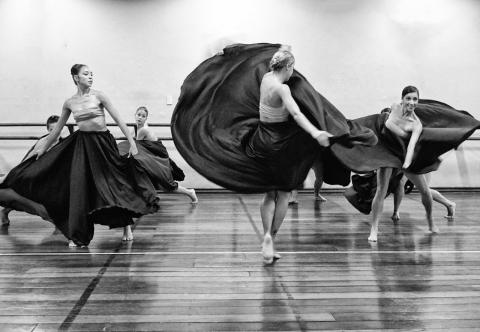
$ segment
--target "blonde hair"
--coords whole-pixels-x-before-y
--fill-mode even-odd
[[[269,68],[274,71],[278,71],[284,68],[285,67],[292,65],[295,61],[295,59],[291,51],[291,47],[287,45],[282,45],[278,51],[274,54],[270,61]]]

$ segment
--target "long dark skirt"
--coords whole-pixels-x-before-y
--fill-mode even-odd
[[[373,171],[361,176],[358,174],[352,175],[352,186],[346,189],[344,193],[345,198],[358,210],[364,214],[368,214],[371,212],[373,200],[377,189],[377,173]],[[401,179],[404,175],[402,171],[398,169],[394,169],[390,178],[386,195],[387,196],[395,192],[400,184]]]
[[[457,147],[473,133],[476,129],[480,128],[480,122],[465,111],[459,111],[448,105],[437,101],[429,100],[420,100],[415,112],[422,123],[423,129],[415,148],[412,165],[406,170],[413,173],[422,174],[437,170],[441,162],[439,157],[444,153]],[[364,126],[374,131],[378,138],[378,143],[373,146],[358,146],[348,149],[336,144],[332,149],[342,162],[348,164],[356,162],[357,166],[353,170],[360,173],[375,170],[381,167],[389,167],[401,169],[405,158],[409,139],[398,138],[384,125],[389,113],[383,113],[352,120],[359,125]]]
[[[198,172],[214,183],[229,189],[245,193],[264,192],[280,189],[285,190],[297,188],[303,181],[315,158],[323,153],[328,163],[325,167],[324,179],[326,183],[347,185],[350,180],[349,168],[354,165],[343,164],[332,154],[330,149],[324,149],[292,121],[287,124],[275,125],[266,125],[259,122],[259,99],[260,85],[263,75],[268,72],[269,61],[281,45],[275,44],[233,45],[224,49],[224,54],[215,56],[201,63],[184,81],[179,99],[172,117],[172,135],[177,148],[187,162]],[[332,143],[348,147],[358,144],[375,144],[376,138],[372,131],[350,122],[326,99],[316,91],[302,75],[295,71],[287,83],[301,111],[314,125],[333,134]],[[270,149],[277,150],[271,155],[265,152]]]
[[[45,206],[55,225],[62,231],[65,236],[80,245],[88,245],[94,235],[94,224],[106,225],[112,228],[133,224],[132,218],[155,212],[159,207],[154,186],[145,171],[135,159],[120,156],[115,140],[109,132],[89,132],[77,131],[50,150],[38,160],[33,157],[27,159],[10,171],[0,188],[11,188],[21,195]]]
[[[429,100],[420,100],[415,112],[423,124],[423,129],[415,148],[412,164],[407,170],[412,173],[419,174],[424,174],[438,169],[441,163],[440,156],[444,153],[457,147],[473,133],[476,129],[480,128],[480,122],[464,111],[459,111],[448,105],[437,101]],[[405,158],[409,139],[401,138],[391,132],[385,125],[388,116],[386,112],[352,120],[358,124],[372,129],[379,138],[377,145],[369,147],[363,146],[356,146],[350,149],[345,149],[339,145],[332,148],[342,161],[346,163],[357,161],[358,166],[355,170],[359,172],[367,172],[375,170],[381,167],[388,167],[395,168],[390,181],[388,192],[394,191],[403,173],[401,169]],[[377,188],[376,177],[352,178],[353,186],[346,190],[345,195],[349,202],[363,213],[370,213],[372,201]]]
[[[298,188],[299,184],[303,182],[307,175],[311,165],[321,152],[314,140],[309,139],[308,134],[292,121],[277,123],[270,123],[260,122],[257,128],[250,139],[246,143],[246,155],[255,161],[266,166],[258,169],[265,173],[259,174],[265,181],[279,190],[288,191]]]
[[[178,183],[176,182],[175,175],[183,180],[184,175],[180,168],[173,166],[166,149],[160,140],[156,141],[140,140],[136,140],[136,144],[138,149],[138,154],[134,156],[134,157],[146,172],[157,190],[172,191],[178,188]],[[127,141],[117,144],[121,155],[127,155],[130,146]]]

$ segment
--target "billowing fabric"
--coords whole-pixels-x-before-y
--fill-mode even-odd
[[[268,72],[268,62],[281,45],[265,44],[253,44],[251,45],[235,45],[225,48],[222,54],[208,59],[198,66],[186,79],[182,87],[180,96],[172,117],[172,134],[176,147],[188,163],[197,171],[211,181],[228,189],[248,193],[295,189],[303,182],[314,160],[321,154],[328,156],[325,168],[324,181],[328,183],[345,185],[349,184],[349,164],[342,165],[329,149],[323,148],[304,131],[291,119],[281,123],[265,123],[259,121],[259,98],[260,84],[264,74]],[[375,144],[376,138],[373,132],[347,120],[332,104],[316,91],[300,73],[295,71],[287,83],[302,113],[317,127],[332,133],[331,144],[349,147],[359,144]]]
[[[172,191],[178,188],[178,184],[175,180],[180,178],[183,180],[184,176],[183,172],[169,158],[167,150],[161,141],[135,140],[139,152],[134,157],[140,165],[147,173],[157,190]],[[119,151],[121,155],[127,155],[130,147],[130,145],[126,140],[118,144]]]
[[[27,159],[11,170],[1,184],[0,188],[11,188],[24,197],[44,205],[53,221],[65,236],[79,245],[88,245],[94,235],[94,224],[106,225],[112,228],[133,224],[132,218],[158,211],[158,200],[153,184],[144,170],[135,159],[120,156],[114,138],[108,131],[98,132],[90,132],[76,131],[37,160],[35,156]]]
[[[448,151],[457,147],[473,133],[476,129],[480,128],[480,122],[465,111],[459,111],[444,103],[432,100],[421,99],[415,109],[415,113],[422,123],[423,129],[415,148],[412,165],[406,170],[413,173],[422,174],[438,169],[440,162],[439,156]],[[357,124],[372,129],[379,139],[377,144],[373,146],[357,146],[347,149],[339,145],[332,146],[333,153],[345,164],[358,164],[351,169],[360,173],[376,170],[381,167],[389,167],[401,169],[405,158],[409,139],[404,139],[395,135],[384,125],[388,116],[387,112],[380,114],[376,114],[353,120]]]
[[[346,189],[344,193],[345,198],[359,211],[365,214],[369,214],[372,208],[372,204],[377,188],[377,175],[375,171],[373,171],[363,175],[355,174],[352,177],[352,186]],[[400,181],[403,176],[402,170],[394,169],[391,175],[386,195],[387,196],[394,192],[400,184]]]
[[[439,158],[442,154],[457,147],[477,129],[480,128],[480,122],[464,111],[459,111],[446,104],[431,100],[420,100],[415,112],[423,124],[423,130],[416,145],[412,164],[407,170],[413,173],[422,174],[437,170],[441,162]],[[395,190],[403,174],[401,170],[406,154],[409,139],[400,138],[394,134],[385,126],[385,122],[388,117],[388,111],[354,120],[356,122],[373,130],[379,138],[378,144],[370,147],[356,146],[351,149],[344,149],[338,146],[332,148],[344,163],[358,161],[357,172],[367,172],[383,167],[390,167],[394,168],[390,181],[387,195]],[[352,186],[345,191],[345,196],[349,202],[361,212],[366,214],[370,213],[372,203],[377,187],[376,176],[358,177],[354,175],[352,179]],[[414,186],[410,181],[405,186],[411,190]]]

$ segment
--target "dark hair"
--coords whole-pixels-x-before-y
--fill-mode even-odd
[[[149,113],[147,107],[143,106],[140,106],[140,108],[139,106],[135,112],[136,115],[139,111],[143,110],[141,111],[145,111],[145,112],[147,116],[147,118]]]
[[[404,95],[410,94],[408,93],[416,92],[419,98],[419,90],[414,86],[406,86],[402,91],[402,99],[406,96]]]
[[[53,115],[49,117],[48,118],[46,122],[47,130],[48,128],[48,126],[53,123],[57,123],[59,120],[59,116],[55,115]]]
[[[75,84],[76,86],[77,84],[77,83],[73,77],[74,75],[78,75],[82,68],[86,66],[85,64],[74,64],[71,68],[70,73],[71,71],[72,78]]]
[[[282,46],[273,56],[270,61],[269,66],[270,69],[274,71],[278,71],[285,67],[294,63],[295,59],[288,47],[284,47]]]

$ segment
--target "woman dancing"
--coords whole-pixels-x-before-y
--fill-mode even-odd
[[[300,110],[292,96],[289,87],[284,83],[289,80],[292,75],[295,60],[293,55],[290,51],[281,49],[274,54],[270,62],[270,71],[263,76],[260,86],[260,102],[259,109],[260,123],[250,140],[247,149],[247,154],[253,158],[266,160],[274,168],[281,166],[285,153],[282,141],[288,136],[289,116],[321,146],[325,147],[329,146],[329,138],[334,135],[319,129],[310,122]],[[265,263],[270,264],[274,258],[280,258],[274,248],[273,240],[285,218],[291,189],[280,186],[275,190],[268,191],[265,195],[260,208],[264,234],[264,238],[262,246],[262,252]],[[276,169],[281,172],[280,168]]]
[[[412,86],[408,86],[403,89],[401,103],[393,104],[390,112],[383,112],[379,115],[374,115],[354,120],[358,123],[374,130],[379,138],[378,145],[371,147],[358,147],[348,150],[338,147],[334,147],[337,156],[341,156],[342,161],[357,160],[361,166],[361,171],[369,171],[377,169],[377,188],[372,203],[372,220],[369,241],[376,242],[378,235],[378,222],[383,209],[384,198],[387,194],[392,172],[401,169],[405,175],[419,190],[425,210],[429,231],[435,234],[439,231],[432,218],[432,191],[429,187],[425,174],[437,169],[440,163],[439,156],[447,151],[456,147],[473,133],[480,126],[480,122],[464,111],[458,111],[447,105],[437,101],[429,100],[420,100],[418,89]],[[401,185],[396,187],[397,199],[395,204],[399,205],[401,194],[397,192],[404,189]],[[396,219],[395,210],[392,219]]]
[[[170,159],[166,148],[149,127],[147,123],[148,115],[148,109],[142,105],[135,111],[136,131],[136,142],[139,153],[134,157],[146,171],[152,181],[157,189],[175,193],[184,194],[190,198],[193,205],[199,202],[194,189],[188,189],[178,184],[178,181],[182,181],[185,176],[182,170]],[[128,142],[121,142],[119,145],[119,150],[121,154],[128,154]]]
[[[262,253],[265,264],[270,264],[279,256],[276,252],[274,243],[275,237],[284,219],[288,205],[289,192],[299,186],[305,178],[314,161],[332,144],[351,146],[355,144],[374,144],[377,138],[371,131],[347,121],[339,111],[313,88],[304,77],[294,70],[294,57],[288,49],[279,49],[280,45],[264,44],[236,45],[225,48],[222,53],[205,61],[187,77],[182,87],[182,91],[172,117],[172,134],[176,147],[188,163],[200,173],[213,182],[232,190],[245,193],[265,193],[260,208],[264,233],[262,245]],[[349,181],[349,172],[334,158],[329,161],[338,167],[327,167],[324,180],[328,183],[347,185]]]
[[[22,160],[23,161],[31,157],[42,145],[46,143],[47,138],[48,134],[45,134],[29,149],[25,155]],[[0,211],[0,217],[2,226],[7,226],[10,224],[9,213],[14,209],[10,208],[5,208]],[[52,115],[46,120],[46,125],[48,133],[52,132],[60,117],[56,115]],[[57,144],[62,138],[59,136],[57,140],[54,144]],[[15,200],[12,198],[10,198],[10,201]],[[34,210],[38,210],[38,206]],[[33,210],[30,208],[28,212]],[[1,181],[4,179],[0,179],[0,183]],[[34,206],[31,203],[30,206]],[[23,208],[22,211],[26,211]]]
[[[131,240],[133,237],[129,226],[134,222],[131,218],[158,211],[158,199],[154,186],[143,168],[134,159],[120,156],[115,140],[107,129],[105,119],[105,109],[112,117],[130,142],[129,155],[137,155],[137,149],[134,141],[125,124],[109,99],[103,92],[91,89],[93,82],[93,74],[87,65],[77,64],[71,68],[71,74],[77,89],[77,93],[65,101],[58,124],[49,135],[46,143],[37,152],[37,158],[29,158],[10,171],[0,188],[11,188],[23,196],[44,206],[54,223],[74,245],[87,246],[93,237],[95,223],[107,225],[111,228],[124,227],[123,240]],[[79,129],[60,143],[51,148],[49,152],[44,154],[57,139],[71,113]]]

